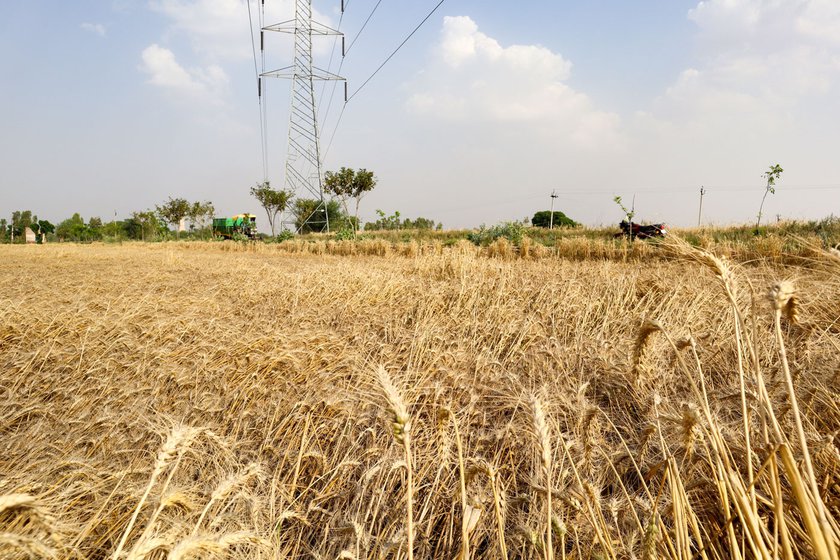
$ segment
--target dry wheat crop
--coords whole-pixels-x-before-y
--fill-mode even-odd
[[[0,246],[0,557],[122,559],[205,558],[571,558],[837,558],[840,511],[840,262],[829,252],[797,265],[739,265],[672,241],[666,257],[645,263],[536,258],[498,246],[489,256],[463,243],[452,248],[414,246],[399,252],[372,243],[316,252],[229,250],[233,245]]]

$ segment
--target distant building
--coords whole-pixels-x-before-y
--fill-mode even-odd
[[[25,227],[24,230],[25,239],[25,243],[29,244],[30,243],[34,244],[37,242],[36,235],[32,229],[28,227]]]

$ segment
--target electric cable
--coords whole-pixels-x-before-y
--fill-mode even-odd
[[[328,144],[321,157],[322,161],[325,159],[336,133],[342,117],[345,111],[346,107],[350,100],[354,98],[372,79],[397,53],[419,29],[423,26],[446,0],[440,0],[436,5],[404,39],[396,48],[380,65],[362,84],[355,92],[346,99],[335,125]]]
[[[438,3],[398,46],[363,83],[353,94],[348,97],[347,102],[354,98],[373,78],[397,53],[407,42],[425,23],[437,10],[444,2],[446,0],[440,0]]]
[[[267,180],[267,161],[268,157],[267,153],[265,137],[266,135],[264,118],[263,117],[264,112],[262,96],[262,82],[258,65],[254,33],[253,22],[250,0],[246,2],[248,12],[253,58],[254,63],[255,75],[258,87],[259,112],[260,118],[260,135],[262,159],[263,175],[264,181]]]
[[[355,43],[373,16],[380,4],[381,4],[382,0],[378,0],[378,1],[357,33],[351,41],[349,46],[345,49],[345,55],[349,53]]]

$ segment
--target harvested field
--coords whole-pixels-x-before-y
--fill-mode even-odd
[[[837,558],[840,532],[840,257],[818,253],[798,265],[758,264],[737,266],[673,242],[665,258],[625,262],[479,256],[471,246],[340,255],[237,250],[221,244],[135,244],[116,246],[0,246],[0,557],[5,558],[639,558]]]

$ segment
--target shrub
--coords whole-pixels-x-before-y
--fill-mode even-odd
[[[547,228],[552,224],[551,218],[552,212],[550,211],[540,211],[535,213],[531,220],[532,226]],[[575,227],[580,225],[560,211],[554,211],[553,225],[559,227]]]
[[[525,228],[522,223],[516,222],[504,222],[488,228],[484,225],[480,226],[479,230],[467,234],[467,239],[477,245],[484,246],[488,245],[500,238],[504,238],[517,246],[521,243]]]
[[[295,233],[292,231],[287,229],[283,229],[276,237],[276,242],[281,242],[293,239],[295,237]]]

